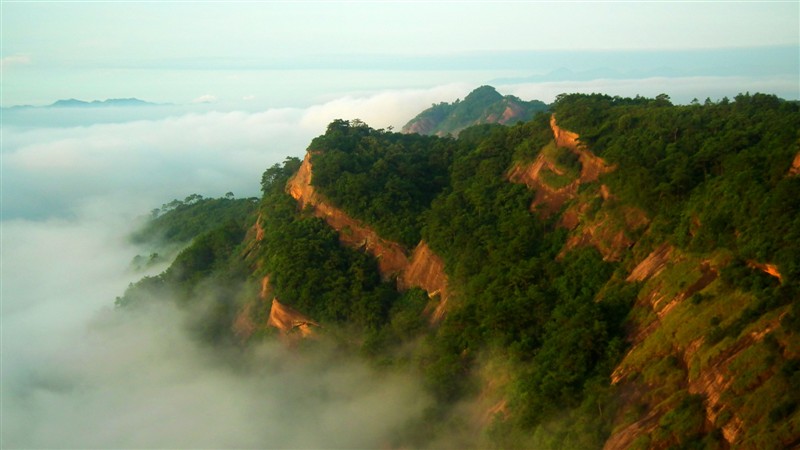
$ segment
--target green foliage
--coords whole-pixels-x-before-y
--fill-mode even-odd
[[[544,111],[548,108],[546,104],[538,100],[528,101],[523,101],[511,95],[503,96],[490,86],[482,86],[475,89],[462,100],[457,100],[451,104],[443,103],[435,104],[415,117],[404,126],[404,130],[419,129],[420,133],[424,134],[445,136],[449,135],[456,136],[465,129],[474,125],[490,123],[499,123],[509,109],[515,111],[516,120],[524,122],[533,118],[536,113]]]
[[[117,298],[115,303],[118,308],[130,308],[145,307],[152,302],[175,302],[179,307],[192,308],[195,314],[191,315],[192,320],[188,325],[194,336],[206,342],[221,343],[231,340],[230,326],[239,303],[238,298],[242,284],[245,280],[247,275],[246,269],[237,257],[237,251],[245,233],[243,226],[231,220],[195,238],[189,246],[180,252],[170,267],[162,273],[156,276],[145,277],[136,283],[130,285],[122,296]]]
[[[787,173],[793,159],[800,149],[797,131],[800,120],[800,109],[797,103],[783,101],[772,95],[758,94],[740,94],[732,101],[708,102],[704,105],[672,106],[666,97],[653,99],[612,97],[599,94],[570,94],[559,96],[553,108],[561,126],[580,134],[580,140],[618,169],[604,177],[614,195],[644,210],[666,230],[673,229],[672,241],[693,251],[709,251],[722,246],[732,250],[745,260],[767,261],[778,265],[785,281],[794,282],[800,275],[800,177],[788,177]]]
[[[539,136],[534,130],[542,121],[513,127],[481,126],[468,129],[461,134],[451,171],[451,187],[434,201],[426,217],[423,236],[445,260],[453,285],[458,287],[459,303],[436,332],[428,350],[431,364],[422,366],[432,389],[446,400],[462,394],[469,385],[463,378],[475,354],[488,345],[499,346],[523,367],[512,393],[514,416],[521,427],[533,427],[556,413],[556,405],[578,407],[585,397],[584,385],[595,377],[609,372],[613,364],[607,361],[620,357],[622,323],[634,295],[626,292],[609,293],[609,304],[595,302],[595,297],[614,269],[593,249],[578,250],[557,263],[555,256],[563,245],[564,231],[552,229],[528,211],[533,194],[522,186],[509,183],[504,178],[517,149]],[[464,380],[459,384],[448,380]]]
[[[132,234],[131,238],[134,243],[141,244],[155,244],[162,242],[183,244],[206,232],[221,226],[229,221],[234,221],[242,226],[256,209],[258,202],[256,198],[234,199],[232,193],[224,197],[218,198],[204,198],[197,194],[190,195],[183,201],[176,199],[152,211],[150,217],[143,227]]]
[[[663,415],[659,422],[659,426],[652,435],[656,441],[667,442],[680,448],[687,448],[690,443],[696,442],[701,440],[703,435],[703,428],[705,420],[705,410],[703,404],[703,396],[697,394],[693,395],[687,394],[681,399],[676,408]]]
[[[377,329],[388,321],[389,312],[398,295],[392,285],[381,281],[375,260],[364,253],[341,245],[337,233],[321,220],[297,211],[296,203],[285,191],[285,184],[300,164],[296,159],[287,159],[282,166],[276,165],[267,170],[262,178],[262,188],[265,194],[261,204],[263,237],[260,243],[258,257],[264,264],[262,271],[270,276],[270,284],[276,296],[283,302],[322,323],[351,324],[363,330]]]
[[[350,215],[371,225],[384,237],[401,243],[410,248],[416,245],[420,237],[420,217],[432,200],[448,184],[447,171],[454,145],[453,140],[410,134],[391,133],[370,128],[361,122],[339,121],[332,122],[325,135],[315,138],[311,143],[313,170],[312,184],[331,201]]]
[[[445,262],[451,296],[444,321],[432,328],[423,313],[432,303],[419,288],[398,294],[391,280],[382,280],[373,257],[340,244],[338,235],[321,220],[302,210],[285,191],[286,182],[301,164],[295,157],[266,170],[262,178],[261,223],[264,237],[249,250],[258,268],[243,267],[240,244],[252,205],[230,198],[212,200],[192,197],[156,213],[161,231],[178,227],[168,221],[204,222],[203,216],[222,215],[227,219],[187,232],[198,236],[163,275],[145,278],[128,289],[117,304],[127,307],[159,295],[175,297],[188,304],[202,291],[212,298],[208,321],[201,333],[219,340],[238,300],[234,284],[269,274],[272,291],[282,301],[332,328],[344,328],[361,353],[380,366],[415,365],[439,403],[430,413],[434,423],[449,418],[455,404],[476,391],[476,369],[489,348],[508,360],[508,377],[503,388],[511,415],[493,424],[489,437],[500,447],[571,448],[601,447],[617,417],[619,396],[607,379],[626,351],[626,327],[634,302],[657,289],[666,299],[680,295],[698,278],[698,260],[717,250],[725,254],[719,279],[675,308],[627,361],[653,389],[643,401],[670,404],[653,434],[634,443],[634,447],[722,448],[720,432],[706,424],[702,397],[685,392],[687,379],[752,332],[757,320],[780,320],[782,333],[797,333],[800,321],[800,177],[786,175],[798,148],[799,105],[761,94],[736,96],[735,100],[675,107],[665,94],[652,99],[573,94],[559,96],[553,107],[560,126],[580,134],[580,140],[617,169],[603,177],[616,203],[645,210],[653,225],[647,230],[648,245],[671,242],[684,257],[668,265],[655,284],[622,282],[631,262],[609,263],[595,249],[582,247],[562,254],[568,231],[558,225],[558,216],[545,221],[529,210],[534,192],[505,178],[513,164],[532,160],[542,152],[564,175],[553,173],[548,183],[557,187],[576,178],[581,168],[577,156],[553,146],[546,113],[513,127],[485,124],[464,128],[457,139],[398,134],[370,128],[361,121],[334,120],[311,144],[314,187],[336,205],[388,238],[412,248],[422,237]],[[774,393],[798,384],[797,360],[781,360],[790,345],[773,336],[730,363],[738,378],[729,388],[742,395],[757,388],[770,395],[749,403],[754,418],[738,415],[757,426],[744,434],[754,446],[771,446],[798,416],[800,398],[791,394],[773,403]],[[425,113],[451,128],[454,110],[462,117],[496,112],[484,105],[510,101],[484,86],[459,103],[437,105]],[[707,337],[689,364],[671,355],[703,334]],[[412,446],[424,446],[442,425],[420,425]],[[764,274],[752,263],[777,263],[782,279]],[[606,201],[598,198],[582,214],[609,213]],[[713,427],[723,426],[732,413],[724,409]],[[647,358],[659,354],[657,364]]]

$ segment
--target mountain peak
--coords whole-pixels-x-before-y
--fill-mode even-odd
[[[503,96],[493,87],[486,84],[475,89],[462,100],[457,100],[452,103],[445,103],[435,104],[412,119],[401,129],[405,133],[414,133],[443,136],[450,135],[457,135],[463,129],[473,125],[492,123],[507,124],[531,119],[537,112],[547,110],[547,105],[540,101],[535,100],[527,102],[511,95]]]
[[[89,102],[73,98],[68,99],[61,99],[47,106],[50,107],[106,107],[115,106],[119,107],[138,106],[154,106],[158,104],[149,102],[136,98],[114,98],[103,100],[94,100]]]

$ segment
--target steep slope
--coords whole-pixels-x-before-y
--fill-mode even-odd
[[[377,259],[380,272],[386,280],[397,276],[397,287],[402,290],[419,287],[426,291],[431,297],[439,296],[439,302],[431,314],[431,321],[440,321],[444,314],[448,296],[447,279],[441,259],[429,249],[426,243],[421,241],[409,257],[406,250],[398,243],[384,239],[366,225],[350,217],[342,210],[333,206],[314,189],[311,182],[313,176],[311,158],[313,152],[309,151],[306,155],[300,168],[287,184],[287,191],[297,201],[301,208],[311,207],[315,216],[323,219],[330,226],[339,233],[340,241],[346,245],[366,251]]]
[[[638,242],[636,230],[649,225],[650,219],[638,210],[632,221],[627,213],[622,225],[629,237],[617,239],[613,236],[582,235],[583,243],[596,246],[608,257],[624,258],[620,252],[636,245],[633,252],[640,254],[639,247],[654,248],[650,253],[629,261],[633,266],[625,281],[641,284],[629,321],[631,347],[610,378],[625,400],[605,449],[641,448],[664,448],[701,440],[709,446],[756,448],[794,447],[800,440],[800,419],[795,412],[796,400],[779,401],[788,388],[798,352],[797,335],[781,325],[791,310],[791,298],[796,302],[796,289],[787,285],[776,264],[752,261],[737,264],[729,251],[697,252],[681,251],[666,243],[654,246],[652,229],[645,228],[645,240]],[[587,179],[600,180],[614,169],[602,163],[585,148],[581,163],[594,167]],[[575,149],[581,145],[576,134],[556,127],[554,119],[552,125],[556,142],[563,146]],[[733,276],[757,281],[763,290],[751,291],[745,283],[731,281]],[[613,195],[603,186],[601,212]],[[616,254],[603,251],[601,242],[616,248]],[[571,206],[564,215],[568,222],[576,222],[569,215],[575,206]],[[567,242],[567,248],[578,240],[574,234]],[[580,200],[573,196],[570,200],[579,204]]]
[[[548,218],[559,212],[568,204],[559,221],[561,226],[573,231],[562,254],[580,246],[591,245],[598,249],[606,260],[620,260],[623,252],[634,243],[633,235],[647,225],[649,220],[642,210],[624,205],[619,205],[607,185],[597,183],[600,177],[617,169],[591,152],[586,145],[581,143],[577,134],[559,127],[554,114],[550,116],[550,125],[553,135],[553,143],[544,148],[531,164],[515,163],[507,175],[510,181],[524,184],[536,193],[530,208],[544,218]]]
[[[312,153],[308,152],[305,157],[296,175],[290,179],[287,185],[287,190],[290,195],[297,200],[301,208],[311,207],[317,217],[321,218],[339,233],[340,238],[343,243],[356,248],[363,248],[377,259],[381,273],[387,279],[398,274],[408,266],[409,262],[405,251],[399,244],[383,239],[374,231],[362,223],[351,218],[341,210],[333,206],[319,195],[311,184],[312,172],[311,157]]]
[[[264,195],[248,230],[231,226],[194,242],[167,275],[141,282],[141,288],[184,290],[180,301],[190,302],[212,282],[231,280],[226,286],[245,286],[219,295],[220,314],[214,323],[226,323],[241,343],[271,336],[288,340],[313,333],[369,358],[378,366],[415,371],[437,404],[422,423],[409,424],[397,447],[554,448],[793,448],[800,441],[800,319],[800,177],[796,177],[798,105],[760,94],[705,105],[673,106],[665,95],[653,99],[574,94],[559,97],[552,113],[515,126],[479,125],[462,130],[457,140],[374,130],[359,121],[336,120],[310,146],[304,161],[292,158],[267,170],[261,180]]]
[[[444,136],[451,135],[456,136],[464,129],[472,125],[496,123],[501,124],[512,124],[516,122],[530,120],[536,113],[547,109],[547,105],[540,101],[523,101],[511,95],[503,96],[490,86],[481,86],[473,91],[462,101],[458,100],[453,103],[442,103],[435,105],[419,114],[402,128],[402,133],[416,133],[430,135]]]
[[[729,252],[690,253],[652,239],[651,219],[643,210],[622,203],[601,180],[618,169],[592,153],[575,132],[559,127],[553,114],[550,124],[556,148],[567,149],[580,159],[580,173],[565,177],[566,168],[558,164],[557,151],[546,147],[531,163],[516,163],[507,174],[510,181],[524,184],[537,193],[530,208],[546,218],[557,214],[559,225],[572,230],[560,255],[564,258],[572,248],[589,245],[598,249],[607,260],[626,260],[630,270],[625,280],[634,287],[641,285],[628,323],[630,349],[610,377],[624,401],[605,445],[605,449],[664,448],[702,439],[705,445],[763,448],[791,447],[800,443],[800,420],[796,413],[796,400],[786,400],[777,405],[764,399],[778,400],[788,387],[799,350],[796,334],[781,326],[792,308],[790,299],[797,294],[795,288],[787,286],[777,264],[750,260],[740,267],[736,276],[753,279],[764,273],[758,284],[771,288],[753,293],[732,286],[730,274],[736,263]],[[639,247],[653,249],[644,254]],[[794,161],[788,175],[794,175]]]

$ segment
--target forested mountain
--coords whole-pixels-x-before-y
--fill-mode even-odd
[[[548,112],[512,126],[483,124],[461,129],[457,139],[373,129],[359,121],[336,120],[310,144],[304,161],[291,158],[266,170],[261,181],[263,196],[253,210],[231,208],[232,216],[249,215],[246,226],[235,219],[201,231],[164,274],[135,283],[116,303],[125,310],[149,299],[149,293],[169,291],[185,305],[213,285],[214,306],[191,326],[206,342],[247,346],[264,339],[280,339],[300,351],[318,341],[335,342],[342,351],[359,354],[379,370],[418,373],[436,402],[421,419],[397,431],[387,448],[789,448],[800,445],[800,249],[800,106],[766,94],[742,94],[731,100],[674,106],[665,94],[654,98],[571,94],[559,96]],[[188,212],[177,208],[153,215],[162,221]],[[495,97],[484,87],[471,93]]]
[[[401,130],[405,133],[417,133],[427,135],[446,136],[450,135],[456,136],[464,129],[473,125],[494,123],[505,124],[513,124],[520,121],[528,121],[538,112],[547,110],[547,105],[539,100],[525,101],[511,95],[502,96],[492,86],[481,86],[470,93],[462,100],[457,100],[452,103],[443,102],[432,106],[419,114],[405,125]]]

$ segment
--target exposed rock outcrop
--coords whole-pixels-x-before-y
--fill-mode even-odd
[[[668,244],[662,244],[638,264],[634,268],[628,276],[625,281],[629,282],[636,281],[644,281],[658,275],[664,268],[672,255],[672,247]]]
[[[255,249],[260,241],[263,240],[264,234],[263,228],[261,224],[262,220],[261,214],[259,214],[255,224],[248,229],[244,240],[247,244],[242,253],[245,260],[249,260]]]
[[[433,252],[423,240],[418,244],[413,253],[409,264],[398,278],[398,288],[402,290],[414,287],[419,287],[426,291],[430,297],[439,296],[439,302],[430,315],[432,323],[439,322],[444,316],[448,298],[447,278],[444,271],[444,264],[440,257]]]
[[[314,334],[313,327],[319,327],[319,324],[306,316],[290,307],[279,302],[277,298],[273,298],[267,325],[276,328],[286,335],[297,332],[303,337],[309,337]]]
[[[558,211],[565,202],[575,198],[578,188],[581,184],[597,181],[600,175],[614,171],[616,166],[609,165],[601,158],[595,155],[580,142],[578,134],[561,128],[557,124],[555,115],[551,115],[550,123],[556,145],[569,150],[578,156],[581,165],[580,178],[565,186],[558,188],[551,187],[542,181],[540,175],[543,170],[549,170],[557,174],[561,174],[559,168],[540,153],[534,161],[527,166],[517,165],[510,170],[508,177],[510,181],[526,184],[530,188],[536,190],[536,197],[532,205],[532,209],[538,208],[543,210],[546,216]],[[610,198],[611,194],[607,186],[603,185],[601,191],[604,200]]]
[[[409,265],[409,260],[403,247],[396,243],[382,238],[374,231],[364,224],[350,217],[343,211],[333,206],[316,192],[311,184],[312,170],[311,157],[312,153],[308,152],[298,172],[289,182],[287,186],[289,194],[299,202],[302,207],[311,206],[316,216],[321,218],[339,233],[340,240],[347,245],[357,248],[363,248],[377,259],[381,274],[387,279],[398,274]]]
[[[658,275],[664,269],[672,254],[673,248],[667,244],[663,244],[652,252],[636,266],[625,281],[632,282],[644,281]]]
[[[582,193],[580,201],[578,192],[581,185],[598,181],[599,177],[616,169],[594,154],[580,141],[577,133],[560,128],[552,114],[550,124],[556,145],[577,155],[581,166],[580,174],[576,179],[560,187],[554,187],[543,181],[542,176],[544,170],[563,176],[564,172],[541,151],[533,162],[527,165],[516,164],[508,173],[508,179],[513,182],[523,183],[536,193],[530,209],[546,219],[559,211],[564,205],[573,202],[563,213],[559,224],[571,230],[576,230],[569,238],[563,250],[562,255],[574,248],[590,245],[598,249],[606,260],[611,261],[619,260],[622,256],[635,242],[629,234],[649,224],[649,218],[641,211],[635,208],[626,206],[618,208],[613,215],[601,206],[601,212],[594,214],[590,220],[584,217],[591,208],[591,200],[586,200],[586,195]],[[608,186],[602,183],[589,198],[600,197],[603,206],[615,199]]]
[[[253,303],[247,302],[237,314],[233,322],[232,329],[235,337],[241,342],[247,341],[257,329],[257,325],[252,318],[252,313]]]
[[[800,152],[798,152],[795,157],[793,161],[793,163],[789,171],[789,176],[795,176],[800,175]]]
[[[410,122],[402,128],[402,133],[415,133],[423,135],[428,134],[432,134],[438,123],[437,121],[430,117],[426,117],[420,119],[416,121]]]
[[[765,273],[771,276],[776,278],[782,282],[783,280],[782,276],[778,268],[775,264],[765,263],[759,263],[755,261],[748,261],[748,265],[753,268],[760,270]]]
[[[528,166],[520,165],[516,165],[508,172],[508,179],[513,182],[524,184],[530,189],[535,190],[535,197],[531,205],[531,210],[539,213],[544,217],[548,217],[559,211],[564,204],[575,197],[578,188],[580,184],[580,180],[576,180],[560,188],[555,188],[550,186],[542,181],[540,175],[543,170],[548,170],[556,174],[561,174],[561,170],[554,164],[546,158],[544,154],[540,153],[534,161]]]
[[[663,417],[676,407],[674,399],[687,395],[700,395],[705,416],[705,432],[718,428],[726,445],[750,447],[742,442],[743,431],[758,424],[764,418],[746,411],[745,405],[755,401],[742,396],[758,395],[755,389],[774,376],[774,369],[758,366],[753,350],[766,336],[780,328],[780,320],[789,308],[757,319],[740,334],[709,340],[716,323],[731,323],[737,316],[725,317],[721,312],[743,310],[752,300],[746,294],[715,298],[714,291],[694,299],[695,294],[705,292],[718,279],[718,269],[711,260],[698,260],[690,254],[684,254],[666,244],[655,249],[635,267],[627,278],[628,282],[644,282],[644,295],[640,295],[632,313],[631,348],[611,376],[611,382],[620,388],[628,406],[618,418],[619,425],[606,442],[605,449],[626,449],[658,428]],[[669,374],[657,373],[652,369],[669,357],[676,361]],[[741,379],[749,379],[747,388],[742,388]],[[713,318],[707,311],[718,311]],[[706,302],[717,302],[706,307]]]
[[[447,281],[442,260],[423,242],[419,243],[409,259],[405,250],[400,244],[384,239],[366,225],[350,217],[343,211],[333,206],[317,192],[311,184],[312,174],[311,157],[314,153],[308,152],[297,174],[288,181],[287,190],[292,197],[296,199],[303,208],[310,206],[316,216],[321,218],[339,233],[340,242],[355,248],[361,248],[371,254],[378,260],[379,270],[386,280],[396,275],[398,289],[403,290],[413,287],[420,287],[432,297],[439,296],[439,303],[431,313],[431,321],[435,323],[443,318],[448,297]]]
[[[561,128],[557,124],[555,114],[551,115],[550,124],[557,146],[569,149],[578,156],[582,167],[580,179],[581,183],[587,183],[597,181],[599,176],[612,171],[616,169],[616,166],[608,165],[605,161],[588,150],[584,144],[580,142],[578,134]]]

